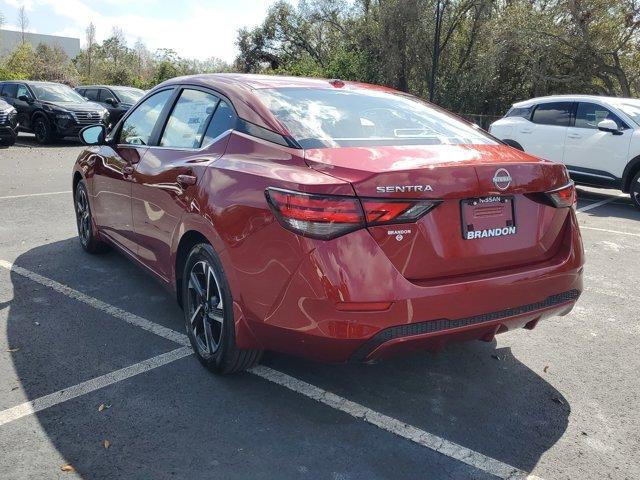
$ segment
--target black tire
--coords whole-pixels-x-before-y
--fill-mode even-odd
[[[109,246],[105,243],[99,240],[96,233],[90,207],[87,190],[84,181],[82,180],[77,183],[74,198],[74,207],[76,214],[78,233],[81,246],[85,251],[92,254],[103,253],[109,250]]]
[[[33,123],[33,131],[35,135],[37,143],[44,145],[47,144],[53,143],[54,138],[53,134],[53,130],[49,121],[46,117],[42,116],[38,116]]]
[[[7,137],[0,139],[0,146],[9,147],[14,145],[16,141],[16,137],[14,136],[10,136],[8,137]]]
[[[634,176],[629,187],[629,191],[632,202],[636,208],[640,209],[640,170]]]
[[[182,285],[182,296],[186,330],[193,349],[200,362],[211,371],[218,374],[229,374],[246,370],[257,364],[261,358],[262,350],[242,350],[237,348],[235,342],[235,324],[233,316],[233,299],[220,260],[211,245],[202,242],[192,248],[185,263]]]

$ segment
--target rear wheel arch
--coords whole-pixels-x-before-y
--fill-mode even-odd
[[[640,155],[638,155],[629,162],[628,163],[624,170],[622,178],[622,190],[624,193],[628,193],[630,189],[631,182],[635,176],[640,170]]]
[[[81,172],[76,171],[73,177],[72,190],[74,198],[75,199],[76,192],[78,183],[84,179],[80,173]]]
[[[176,295],[178,303],[181,307],[183,306],[182,291],[182,277],[185,264],[190,251],[196,245],[200,243],[205,243],[211,245],[211,243],[205,235],[196,230],[189,230],[182,235],[176,249],[174,271],[175,279]]]

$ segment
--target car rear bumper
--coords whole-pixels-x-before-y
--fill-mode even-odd
[[[248,328],[246,332],[240,328],[237,344],[242,348],[262,348],[331,362],[364,361],[413,350],[437,350],[450,342],[476,339],[491,340],[496,334],[522,327],[532,329],[541,319],[569,313],[583,289],[583,248],[574,213],[567,218],[562,242],[556,254],[547,261],[513,269],[427,281],[420,284],[408,281],[396,270],[388,270],[389,260],[381,254],[359,259],[358,254],[368,249],[366,245],[368,232],[353,232],[350,245],[326,245],[327,251],[319,247],[303,260],[275,306],[265,318],[253,318],[249,309],[236,312],[237,325]]]
[[[391,327],[381,331],[359,347],[349,358],[354,361],[367,361],[412,350],[426,350],[437,351],[452,341],[475,340],[491,341],[498,333],[521,328],[533,329],[541,319],[568,314],[580,295],[579,291],[575,289],[570,291],[548,297],[544,301],[486,314],[482,314],[455,320],[441,319]]]

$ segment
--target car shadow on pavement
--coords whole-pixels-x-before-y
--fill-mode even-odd
[[[581,190],[578,187],[578,199],[579,201],[578,208],[587,207],[592,204],[605,200],[612,200],[612,202],[580,213],[589,217],[607,218],[614,217],[622,219],[635,220],[640,220],[640,210],[634,206],[628,194],[623,194],[612,189],[610,194],[605,193]]]
[[[495,341],[451,345],[438,354],[426,353],[388,359],[372,365],[355,364],[329,365],[276,354],[267,354],[264,364],[468,448],[528,472],[534,468],[541,456],[559,440],[567,428],[570,406],[561,393],[506,348],[497,348]],[[229,427],[231,432],[241,427],[261,440],[248,440],[238,449],[255,454],[252,462],[263,462],[276,472],[283,458],[259,455],[262,440],[291,449],[302,448],[329,429],[352,448],[356,438],[358,450],[376,452],[374,444],[368,445],[366,436],[351,435],[355,428],[373,428],[349,418],[322,405],[310,409],[306,400],[249,374],[223,379],[211,375],[190,358],[189,371],[175,373],[172,365],[161,368],[162,374],[150,372],[120,384],[119,391],[134,408],[137,401],[150,417],[112,423],[110,438],[122,438],[143,427],[132,423],[144,422],[145,446],[162,441],[179,426],[178,434],[163,451],[129,449],[125,455],[134,456],[136,465],[166,473],[175,470],[177,461],[184,461],[191,478],[211,478],[210,466],[198,464],[188,456],[200,456],[221,446],[201,441],[210,431],[202,428],[204,421],[214,429]],[[22,349],[10,354],[18,384],[30,400],[74,384],[86,378],[68,378],[68,373],[57,365],[67,355],[76,355],[78,366],[97,365],[109,370],[109,358],[103,356],[104,350],[113,352],[113,357],[150,345],[141,355],[142,360],[176,347],[153,343],[166,341],[145,331],[143,337],[123,339],[124,333],[111,326],[115,319],[89,319],[90,315],[106,315],[70,298],[64,308],[49,298],[59,294],[11,271],[14,298],[10,302],[7,328],[8,344]],[[183,319],[174,299],[152,279],[116,252],[91,257],[81,252],[76,238],[34,248],[15,259],[14,264],[181,332]],[[79,463],[83,478],[114,478],[127,473],[111,470],[113,459],[106,460],[97,453],[88,455],[79,442],[98,444],[101,425],[90,420],[100,400],[95,400],[90,412],[74,413],[71,407],[83,398],[35,414],[49,440],[63,458]],[[224,418],[211,409],[204,418],[198,395],[225,402],[226,407],[239,409],[238,413]],[[306,433],[300,425],[287,424],[261,425],[265,418],[284,418],[299,407],[300,422],[313,425]],[[63,324],[76,322],[80,327],[97,324],[95,343],[78,350],[78,342],[87,342],[87,335]],[[425,462],[424,472],[430,473],[430,453],[398,437],[397,442],[420,452],[415,460]],[[134,385],[146,385],[155,374],[164,378],[159,387],[153,384],[131,394]],[[284,404],[282,395],[292,396],[294,407]],[[37,326],[39,311],[49,319]],[[391,469],[394,458],[379,459]],[[527,330],[504,334],[527,336]],[[235,439],[227,431],[227,443]],[[289,478],[288,469],[279,478]],[[174,393],[182,398],[166,398]],[[436,472],[429,478],[442,478]],[[85,462],[76,459],[84,454]],[[457,478],[468,478],[459,472]]]
[[[83,146],[79,138],[65,137],[61,139],[57,139],[50,144],[44,145],[38,143],[33,135],[21,133],[16,139],[16,144],[12,148],[26,147],[35,148],[58,148],[68,146],[74,147]]]

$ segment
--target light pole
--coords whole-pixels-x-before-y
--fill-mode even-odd
[[[437,70],[439,61],[440,51],[440,41],[441,33],[442,15],[444,8],[443,0],[437,0],[436,5],[435,28],[434,37],[432,65],[429,87],[429,101],[433,102],[435,94]]]

